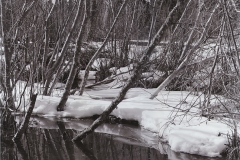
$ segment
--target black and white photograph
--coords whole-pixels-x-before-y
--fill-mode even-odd
[[[240,160],[240,0],[0,0],[0,143],[1,160]]]

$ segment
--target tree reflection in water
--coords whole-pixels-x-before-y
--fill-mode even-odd
[[[0,110],[1,114],[1,158],[2,160],[7,159],[15,159],[14,154],[14,144],[12,140],[12,138],[14,135],[16,131],[16,123],[14,117],[8,110],[2,110],[2,109]]]
[[[15,143],[12,142],[11,139],[15,132],[16,124],[13,116],[9,118],[8,123],[14,124],[13,126],[9,127],[3,125],[2,129],[1,140],[2,140],[1,147],[1,159],[4,160],[71,160],[124,160],[154,160],[181,159],[188,160],[197,159],[212,160],[212,158],[209,158],[180,153],[176,153],[172,151],[167,154],[162,154],[157,150],[153,148],[149,148],[145,146],[140,146],[133,143],[126,142],[126,137],[100,133],[94,133],[90,135],[86,138],[79,142],[74,143],[72,140],[80,131],[73,130],[68,127],[65,127],[65,122],[60,121],[56,121],[54,127],[43,128],[37,127],[29,127],[21,139]]]
[[[18,160],[20,159],[27,160],[88,160],[105,159],[103,160],[134,159],[143,160],[150,159],[163,159],[164,156],[160,154],[157,150],[144,147],[131,145],[116,141],[114,139],[111,135],[109,135],[98,133],[94,133],[90,135],[82,141],[75,144],[72,142],[73,137],[77,135],[77,131],[70,129],[65,128],[64,122],[56,121],[57,125],[60,129],[51,129],[35,128],[29,127],[19,142],[13,143],[11,139],[14,134],[13,128],[10,131],[9,127],[2,128],[1,159],[4,160]],[[149,156],[149,151],[151,152]]]

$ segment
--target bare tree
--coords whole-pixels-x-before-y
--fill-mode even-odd
[[[216,10],[219,6],[218,2],[215,6],[208,19],[202,33],[201,32],[201,36],[192,49],[188,50],[189,44],[190,46],[190,42],[192,39],[193,33],[196,31],[192,30],[189,36],[186,44],[181,54],[180,60],[184,58],[182,57],[186,57],[184,59],[175,71],[170,74],[161,84],[151,96],[150,99],[152,99],[156,97],[160,91],[164,88],[180,73],[179,71],[185,66],[189,63],[189,59],[191,58],[193,54],[196,50],[201,44],[204,40],[205,35],[206,31],[207,28]],[[197,28],[198,22],[199,16],[200,18],[201,9],[203,5],[203,4],[200,0],[199,2],[199,6],[198,11],[195,22],[194,28]]]
[[[81,55],[81,50],[82,42],[84,37],[84,33],[86,33],[86,27],[88,20],[89,16],[89,12],[90,6],[87,0],[85,0],[85,11],[84,16],[80,30],[76,41],[76,45],[73,60],[73,64],[72,64],[70,73],[66,84],[65,89],[58,106],[57,105],[57,110],[59,111],[63,111],[69,95],[70,95],[70,90],[73,83],[74,77],[76,76],[77,70],[80,64],[79,61],[79,59]],[[77,11],[80,12],[80,11],[81,10]],[[79,7],[80,9],[80,6]]]
[[[13,37],[10,37],[9,33],[11,26],[10,10],[9,5],[10,7],[10,2],[6,1],[1,1],[1,32],[2,40],[4,47],[4,54],[5,58],[4,73],[5,73],[4,78],[4,85],[3,87],[7,95],[6,96],[6,103],[7,101],[6,107],[8,107],[11,109],[15,109],[14,101],[12,93],[11,80],[11,60],[13,52],[13,48],[11,45],[11,38]]]
[[[127,0],[124,0],[121,7],[118,12],[118,14],[117,14],[111,27],[107,34],[103,43],[100,48],[96,51],[94,55],[89,62],[85,70],[84,77],[81,84],[79,92],[80,95],[82,95],[85,88],[86,83],[87,81],[87,77],[88,79],[90,69],[92,65],[107,43],[110,36],[110,34],[113,30],[119,18],[119,16],[121,13],[127,2],[125,1]]]
[[[12,57],[14,53],[15,44],[17,43],[18,31],[19,27],[23,21],[26,16],[34,5],[35,1],[31,3],[27,3],[27,1],[24,2],[21,13],[19,17],[13,25],[12,23],[13,19],[12,18],[12,12],[11,10],[12,2],[3,0],[0,4],[1,6],[1,33],[2,41],[4,49],[4,80],[3,84],[1,84],[3,89],[6,94],[6,95],[5,99],[6,103],[5,107],[8,109],[15,109],[14,99],[12,94],[14,86],[16,82],[12,77],[13,71],[13,67],[11,63],[12,61]],[[20,75],[19,73],[18,78]]]
[[[24,120],[21,125],[17,132],[13,138],[13,142],[14,140],[15,142],[19,140],[21,140],[19,139],[23,136],[22,135],[26,130],[28,126],[29,121],[34,107],[35,105],[36,100],[37,96],[37,94],[32,94],[31,97],[31,102],[28,110],[26,115],[25,116]]]
[[[46,81],[45,82],[43,94],[45,95],[49,95],[48,90],[51,82],[53,78],[55,71],[61,69],[61,65],[62,66],[64,61],[66,57],[66,52],[71,39],[73,38],[75,29],[76,29],[77,25],[80,20],[81,16],[81,6],[82,0],[78,2],[78,10],[76,14],[73,23],[72,21],[72,25],[66,37],[62,49],[61,47],[61,52],[58,54],[60,55],[54,63],[52,67],[47,71]],[[56,46],[54,52],[55,52],[51,57],[52,62],[54,58],[55,57],[57,52],[58,52],[58,46],[60,42],[60,39],[59,39]],[[63,35],[66,30],[66,27],[64,27],[61,31],[59,37],[63,38]]]
[[[132,86],[139,78],[141,74],[142,70],[142,69],[146,63],[147,63],[152,52],[155,47],[159,41],[162,35],[162,31],[164,30],[173,14],[180,4],[180,3],[181,2],[177,1],[176,5],[171,11],[168,15],[165,21],[156,34],[149,45],[141,58],[141,60],[137,63],[137,67],[135,69],[133,74],[129,80],[119,93],[119,94],[111,103],[106,110],[102,113],[98,119],[93,122],[93,124],[84,130],[76,137],[74,139],[75,142],[79,142],[89,134],[93,131],[106,120],[107,116],[112,112],[123,99],[125,96],[127,92]]]

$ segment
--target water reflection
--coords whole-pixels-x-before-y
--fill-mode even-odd
[[[92,151],[87,148],[82,142],[78,142],[77,144],[75,141],[76,146],[91,160],[97,160],[97,159],[94,155]]]
[[[27,160],[102,160],[166,160],[170,159],[177,160],[192,160],[196,159],[213,160],[213,158],[209,158],[180,153],[176,153],[170,150],[168,145],[159,143],[156,135],[136,127],[124,125],[117,125],[105,124],[99,127],[97,131],[81,141],[82,142],[75,143],[71,140],[82,130],[92,122],[88,120],[81,121],[79,120],[69,120],[65,119],[61,120],[40,118],[32,118],[31,121],[30,126],[20,141],[19,141],[14,144],[9,137],[7,131],[2,132],[1,155],[1,160],[18,160],[20,159]],[[14,119],[19,123],[22,119],[18,117]],[[214,159],[215,160],[222,160],[220,158]]]
[[[14,159],[14,143],[12,141],[12,137],[13,137],[16,130],[16,123],[14,118],[9,111],[1,110],[0,109],[1,115],[1,153],[6,153],[3,155],[1,154],[1,159]]]
[[[16,146],[18,150],[18,152],[21,156],[23,160],[28,160],[29,159],[28,156],[27,152],[25,150],[21,141],[17,140],[18,141],[15,141]]]
[[[67,151],[68,156],[70,160],[75,160],[74,153],[74,145],[72,141],[73,137],[73,135],[74,135],[72,130],[67,130],[65,127],[65,126],[64,122],[60,121],[57,121],[57,124],[59,128],[59,130],[61,134],[65,144],[65,147]]]

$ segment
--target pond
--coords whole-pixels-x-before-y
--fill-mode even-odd
[[[76,160],[153,160],[166,160],[170,159],[175,160],[195,160],[193,159],[202,160],[222,160],[226,158],[211,158],[181,153],[177,153],[171,150],[169,146],[159,141],[157,134],[144,130],[139,127],[131,125],[115,124],[103,124],[92,134],[88,135],[81,143],[76,144],[71,140],[80,133],[83,129],[91,124],[93,120],[65,119],[32,117],[28,128],[20,141],[16,143],[12,143],[11,138],[16,130],[17,129],[9,124],[8,130],[4,129],[4,126],[1,126],[1,159],[4,160]],[[17,127],[23,119],[21,116],[14,116],[15,122]]]

